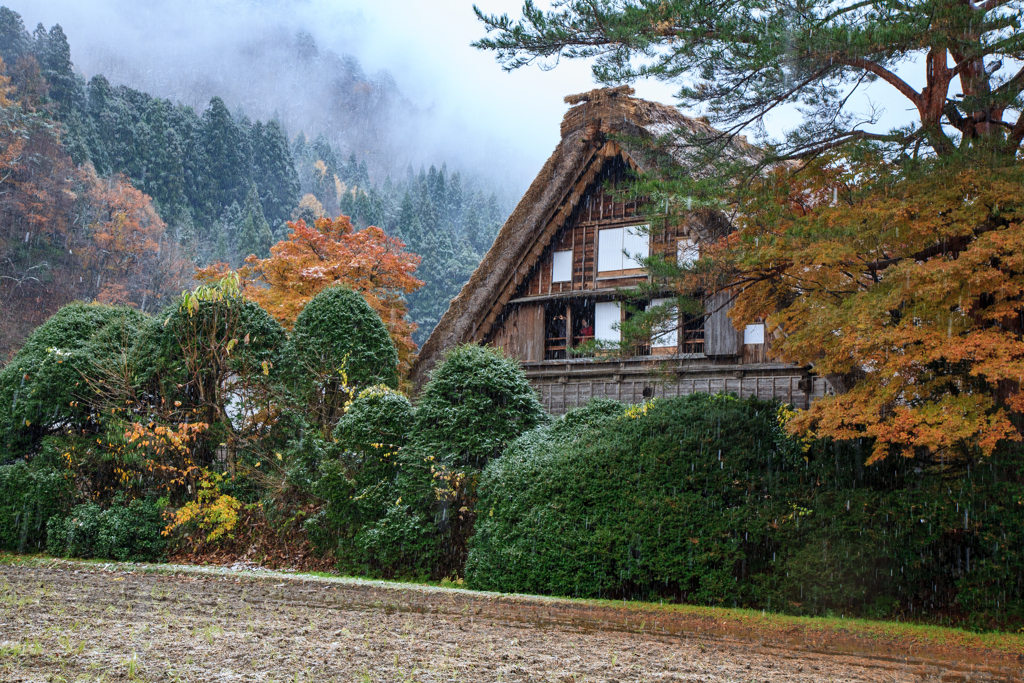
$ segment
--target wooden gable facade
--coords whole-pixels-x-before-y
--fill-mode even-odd
[[[736,331],[728,317],[728,296],[721,294],[707,299],[703,316],[679,313],[676,326],[668,325],[646,344],[630,349],[627,355],[580,354],[575,350],[593,340],[618,342],[617,324],[628,314],[621,292],[649,280],[640,260],[650,254],[681,259],[696,258],[706,227],[695,220],[670,229],[648,230],[643,222],[642,203],[618,200],[615,190],[632,173],[643,173],[646,160],[622,147],[610,133],[642,134],[672,126],[701,124],[668,107],[630,97],[628,89],[618,88],[579,95],[562,124],[563,141],[510,218],[471,279],[456,298],[422,350],[412,379],[420,385],[445,348],[465,341],[492,345],[519,359],[549,412],[559,413],[599,396],[630,402],[697,392],[725,392],[781,399],[803,407],[827,389],[824,382],[804,369],[771,360],[771,341],[762,324]],[[662,303],[655,295],[649,305]]]
[[[592,340],[617,341],[618,334],[611,324],[621,322],[625,311],[619,304],[620,290],[645,283],[648,277],[639,260],[648,255],[673,255],[679,253],[681,244],[695,250],[696,242],[683,229],[651,232],[643,222],[639,204],[615,199],[615,189],[627,179],[628,159],[620,154],[597,155],[593,172],[585,173],[579,202],[545,249],[531,263],[527,262],[528,274],[504,305],[493,327],[482,339],[525,362],[568,359],[574,357],[573,350]],[[677,330],[667,331],[648,348],[639,350],[653,355],[704,354],[704,318],[681,319],[682,335]],[[613,143],[609,152],[619,151]]]

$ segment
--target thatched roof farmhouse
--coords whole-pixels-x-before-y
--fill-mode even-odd
[[[605,188],[626,180],[628,172],[645,173],[659,162],[645,149],[630,149],[627,140],[659,139],[683,128],[695,133],[716,133],[704,120],[687,117],[676,108],[633,97],[632,88],[622,86],[566,97],[569,108],[561,125],[561,140],[501,230],[492,246],[424,344],[412,373],[415,386],[422,385],[447,348],[466,342],[492,344],[519,358],[550,412],[561,412],[594,396],[607,396],[632,403],[652,396],[685,394],[695,391],[733,391],[743,395],[777,396],[801,405],[824,390],[824,382],[791,365],[773,362],[763,324],[738,332],[727,317],[727,307],[708,301],[708,316],[680,315],[678,328],[663,334],[635,357],[575,357],[571,348],[596,337],[616,341],[618,323],[625,314],[619,291],[648,279],[644,269],[629,257],[665,253],[688,259],[697,253],[709,216],[648,236],[635,228],[644,222],[639,209],[643,202],[622,202]],[[738,140],[729,148],[738,155],[758,155],[757,148]]]

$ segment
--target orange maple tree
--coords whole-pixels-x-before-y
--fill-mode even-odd
[[[91,166],[76,167],[60,143],[61,126],[40,110],[39,92],[13,92],[0,59],[0,359],[14,351],[27,334],[61,306],[77,299],[131,304],[144,310],[188,285],[193,269],[153,208],[150,198],[134,188],[124,176],[98,177]],[[30,59],[26,67],[38,76],[38,66]]]
[[[418,256],[406,251],[404,243],[387,235],[378,227],[372,226],[355,232],[347,215],[332,219],[318,218],[311,227],[302,220],[287,223],[291,230],[289,237],[271,248],[271,256],[265,260],[250,256],[238,271],[244,295],[264,308],[286,328],[291,329],[304,306],[319,292],[331,286],[342,285],[359,292],[379,315],[387,327],[399,353],[399,370],[403,375],[410,367],[417,348],[411,337],[417,326],[406,318],[407,306],[404,297],[424,284],[413,275],[420,261]],[[219,280],[229,269],[226,264],[218,263],[196,272],[197,279],[208,282]]]
[[[181,256],[178,243],[167,235],[165,223],[156,212],[149,197],[135,188],[120,174],[103,179],[97,177],[90,167],[83,171],[89,232],[86,241],[82,244],[84,265],[94,279],[95,299],[104,303],[133,305],[144,310],[151,301],[157,306],[169,294],[177,294],[191,279],[193,266]]]
[[[1024,410],[1024,325],[1024,204],[1019,200],[1024,171],[1013,159],[934,159],[896,164],[868,153],[857,156],[846,150],[814,162],[797,174],[790,169],[770,174],[742,208],[736,231],[706,246],[698,266],[681,275],[680,288],[686,291],[728,289],[736,295],[731,316],[737,326],[764,319],[771,333],[774,357],[810,367],[828,379],[835,392],[800,413],[789,423],[792,431],[842,439],[873,438],[872,463],[892,453],[951,461],[991,454],[1002,440],[1020,440],[1019,416]]]

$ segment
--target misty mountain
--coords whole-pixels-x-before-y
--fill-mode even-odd
[[[76,164],[90,163],[100,175],[122,174],[151,197],[168,230],[199,266],[221,259],[237,266],[250,253],[266,258],[273,243],[288,236],[287,220],[345,213],[359,226],[374,224],[403,239],[423,260],[418,275],[427,285],[410,297],[410,317],[421,326],[415,338],[421,344],[487,249],[511,206],[508,193],[475,174],[448,173],[445,164],[415,173],[408,163],[401,173],[393,173],[402,157],[396,131],[410,132],[415,111],[385,73],[368,79],[355,59],[320,51],[310,34],[299,33],[278,43],[270,39],[253,53],[277,65],[280,71],[305,73],[307,87],[329,93],[322,107],[290,109],[273,101],[247,99],[232,112],[224,98],[215,93],[201,108],[122,85],[115,85],[102,73],[87,79],[72,64],[70,45],[60,25],[27,31],[18,13],[0,7],[0,52],[16,87],[39,89],[48,110],[62,125],[61,142]],[[279,112],[289,112],[319,134],[311,138],[303,129],[291,138]],[[248,106],[258,112],[277,111],[272,118],[250,120]]]

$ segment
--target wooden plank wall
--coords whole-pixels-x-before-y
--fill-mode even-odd
[[[592,397],[604,397],[627,403],[638,403],[654,398],[676,397],[697,393],[734,393],[742,398],[757,397],[766,400],[777,399],[801,408],[829,393],[827,384],[823,378],[814,378],[810,394],[800,389],[800,375],[794,373],[763,377],[704,377],[682,378],[657,382],[649,380],[626,380],[618,382],[609,380],[579,381],[562,382],[551,380],[533,380],[532,382],[541,395],[542,404],[549,413],[561,414],[574,407],[586,404]]]
[[[711,312],[705,323],[705,355],[712,356],[733,356],[741,354],[743,347],[742,340],[743,332],[735,329],[728,314],[733,304],[729,302],[730,294],[726,292],[719,292],[712,297],[707,307]]]
[[[613,195],[614,189],[625,177],[608,171],[615,180],[612,191],[606,191],[603,184],[609,176],[605,174],[589,188],[567,225],[554,240],[552,246],[536,264],[524,287],[517,296],[538,296],[596,289],[632,286],[647,279],[642,271],[623,273],[623,277],[611,281],[604,279],[598,284],[596,277],[595,245],[598,229],[636,225],[641,219],[641,205],[637,202],[617,201]],[[572,279],[568,282],[552,283],[552,251],[572,250]],[[673,230],[656,232],[652,239],[652,253],[674,253],[677,236]],[[609,164],[614,167],[616,160],[612,160]]]
[[[511,306],[506,311],[506,318],[499,326],[498,331],[492,342],[492,346],[502,348],[507,355],[518,358],[523,361],[531,361],[544,360],[544,307],[540,304]]]

